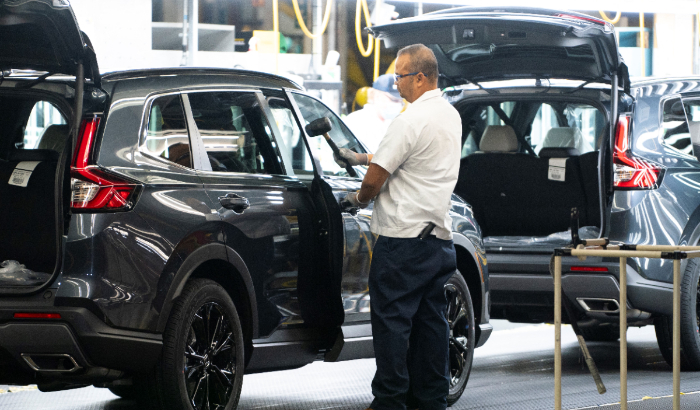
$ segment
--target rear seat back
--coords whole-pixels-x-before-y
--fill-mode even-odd
[[[461,163],[460,174],[455,192],[471,204],[476,218],[483,231],[483,236],[542,236],[557,232],[566,231],[570,225],[570,212],[573,207],[579,207],[582,224],[588,221],[587,215],[589,211],[577,150],[569,147],[543,149],[539,158],[532,155],[514,152],[517,148],[517,139],[509,126],[494,127],[490,125],[484,132],[479,151],[463,159]],[[550,158],[565,158],[564,181],[549,179]],[[563,161],[551,161],[557,163]]]
[[[55,213],[55,180],[58,152],[51,150],[14,150],[9,153],[7,160],[0,159],[0,231],[0,261],[11,259],[16,260],[32,270],[40,272],[53,273],[56,251],[55,228],[56,224]],[[10,177],[21,162],[38,162],[31,174],[26,187],[10,185]]]

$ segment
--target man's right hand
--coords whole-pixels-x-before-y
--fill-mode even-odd
[[[340,148],[338,154],[334,153],[334,159],[337,164],[345,169],[349,166],[363,165],[367,165],[367,154],[359,154],[349,149],[345,148]]]

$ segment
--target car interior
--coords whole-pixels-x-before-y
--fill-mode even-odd
[[[7,96],[0,98],[0,183],[0,235],[0,262],[13,259],[35,272],[53,273],[55,265],[56,243],[55,185],[56,169],[60,152],[64,149],[69,133],[69,127],[63,114],[50,102],[27,98],[17,98]],[[29,178],[23,181],[16,172],[23,170],[31,173]],[[12,284],[23,285],[35,284],[20,280]]]
[[[598,183],[598,145],[605,130],[605,116],[599,109],[587,104],[558,101],[501,101],[497,102],[466,103],[456,106],[462,117],[463,135],[462,157],[459,178],[455,192],[471,204],[476,219],[481,226],[486,246],[527,246],[538,245],[555,246],[570,239],[571,209],[575,207],[579,209],[579,225],[583,230],[582,235],[597,237],[600,226]]]

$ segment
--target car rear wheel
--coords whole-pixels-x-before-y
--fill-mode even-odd
[[[688,263],[682,278],[681,287],[681,369],[687,371],[696,371],[700,370],[700,287],[700,266],[696,259],[689,259]],[[655,319],[655,327],[658,345],[665,360],[669,365],[673,366],[673,321],[671,316],[663,316]]]
[[[157,383],[163,408],[183,410],[235,409],[239,400],[242,386],[244,367],[244,346],[240,321],[233,302],[225,290],[217,283],[204,279],[195,279],[188,284],[173,309],[164,337],[163,354],[157,370]]]
[[[475,345],[475,322],[473,306],[469,290],[464,279],[458,270],[448,281],[445,286],[445,294],[448,302],[446,313],[448,323],[450,328],[449,352],[450,385],[447,400],[448,406],[454,404],[462,395],[466,387],[472,367]]]

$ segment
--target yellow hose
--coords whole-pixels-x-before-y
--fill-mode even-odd
[[[612,24],[616,24],[620,20],[622,15],[620,10],[618,11],[613,19],[610,19],[607,15],[603,10],[600,10],[599,12],[602,18],[607,22]]]
[[[357,0],[356,14],[355,23],[355,31],[357,44],[360,52],[363,57],[369,57],[372,52],[374,43],[372,35],[368,35],[368,46],[366,50],[362,42],[360,25],[361,19],[361,11],[364,12],[365,19],[368,27],[371,27],[370,16],[366,0]]]
[[[321,37],[324,33],[328,25],[330,17],[331,7],[332,9],[333,0],[327,0],[324,16],[322,24],[322,28],[320,33],[314,34],[310,32],[305,24],[299,7],[298,0],[292,0],[295,13],[300,26],[305,35],[310,38],[315,39]]]

